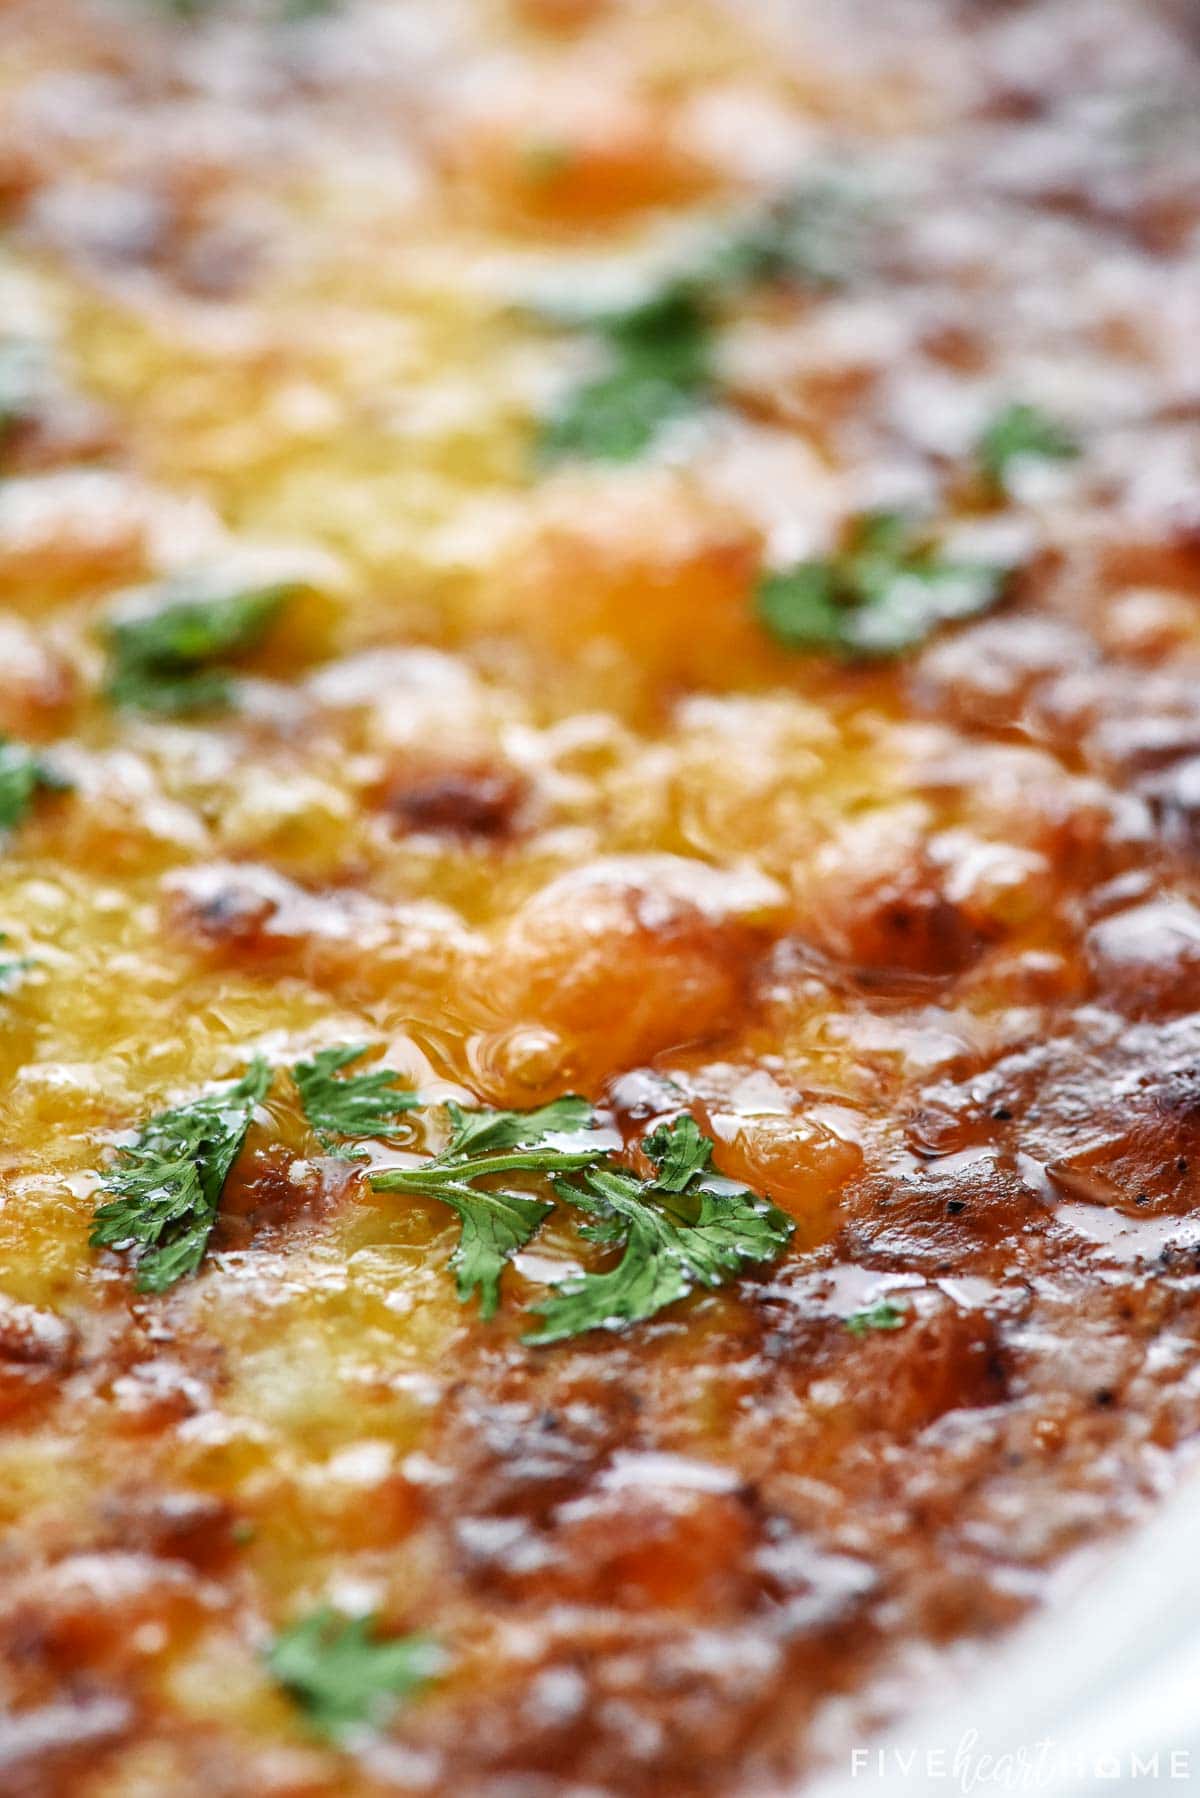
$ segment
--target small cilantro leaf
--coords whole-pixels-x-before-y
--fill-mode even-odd
[[[396,1088],[394,1083],[399,1077],[394,1070],[385,1067],[337,1078],[338,1073],[371,1052],[371,1044],[352,1044],[331,1047],[317,1052],[311,1059],[298,1061],[291,1070],[306,1119],[327,1147],[332,1138],[385,1136],[398,1118],[421,1103],[416,1093]]]
[[[268,1665],[273,1676],[301,1708],[315,1731],[336,1742],[357,1726],[381,1725],[400,1702],[417,1694],[444,1670],[448,1660],[443,1649],[427,1634],[379,1639],[374,1616],[348,1617],[326,1605],[279,1634],[268,1654]]]
[[[511,1148],[544,1146],[547,1137],[582,1132],[592,1126],[594,1110],[587,1100],[575,1094],[565,1094],[544,1106],[528,1111],[507,1111],[484,1108],[464,1110],[451,1100],[446,1108],[454,1129],[443,1153],[446,1158],[464,1157]]]
[[[647,301],[615,314],[597,318],[592,325],[604,342],[609,365],[607,371],[574,390],[544,424],[538,442],[538,457],[545,463],[573,456],[596,460],[623,461],[639,457],[666,424],[694,409],[708,396],[712,381],[709,320],[701,302],[683,286],[671,287]]]
[[[651,367],[623,360],[608,373],[576,389],[543,427],[538,444],[538,458],[545,463],[574,458],[595,461],[621,462],[635,460],[644,453],[663,428],[695,408],[703,394],[703,383],[669,377]]]
[[[55,792],[69,791],[71,783],[55,770],[53,766],[27,746],[13,739],[0,736],[0,830],[10,830],[20,823],[32,806],[39,790]]]
[[[104,635],[110,658],[106,694],[115,705],[168,715],[182,715],[223,708],[231,702],[233,688],[228,674],[218,666],[248,651],[259,642],[295,588],[290,583],[238,587],[207,573],[178,577],[135,595],[106,622]]]
[[[576,1178],[556,1177],[553,1188],[561,1199],[590,1213],[596,1221],[586,1229],[594,1241],[624,1242],[622,1257],[613,1269],[571,1276],[535,1308],[544,1322],[524,1340],[540,1346],[595,1329],[614,1329],[649,1318],[700,1286],[716,1288],[749,1263],[775,1260],[790,1240],[794,1227],[787,1215],[743,1186],[706,1171],[712,1144],[688,1118],[658,1131],[642,1145],[670,1180],[639,1181],[633,1174],[594,1167]]]
[[[374,1190],[400,1191],[441,1201],[455,1211],[460,1221],[460,1238],[449,1260],[456,1271],[458,1296],[463,1303],[478,1291],[482,1318],[492,1318],[498,1306],[501,1275],[509,1259],[530,1240],[553,1205],[549,1202],[493,1185],[492,1178],[517,1173],[542,1177],[583,1168],[601,1157],[602,1150],[566,1151],[554,1148],[548,1139],[581,1132],[593,1121],[592,1106],[574,1094],[529,1112],[464,1110],[451,1102],[447,1107],[453,1131],[442,1153],[413,1169],[389,1169],[370,1178]]]
[[[561,317],[559,321],[590,332],[606,353],[608,367],[572,391],[542,425],[537,442],[537,458],[544,464],[570,457],[620,462],[640,457],[663,428],[713,400],[717,390],[715,339],[721,316],[738,293],[763,282],[790,278],[823,287],[847,278],[862,212],[843,188],[825,180],[798,189],[713,234],[644,295],[625,306]]]
[[[713,1145],[712,1140],[704,1136],[691,1115],[684,1114],[660,1126],[642,1141],[642,1150],[658,1168],[655,1184],[665,1192],[682,1192],[693,1178],[709,1170]]]
[[[796,187],[732,229],[715,245],[708,278],[735,288],[763,281],[788,280],[818,287],[837,287],[850,278],[859,263],[866,212],[862,195],[834,179],[819,179]]]
[[[1037,407],[1026,403],[1013,403],[998,413],[984,429],[978,444],[979,466],[987,484],[997,494],[1007,493],[1010,472],[1014,465],[1026,460],[1066,461],[1075,459],[1082,453],[1077,439],[1061,422]]]
[[[893,1331],[903,1327],[909,1317],[908,1308],[884,1298],[871,1307],[860,1310],[844,1318],[845,1326],[852,1334],[860,1336],[872,1331]]]
[[[139,1291],[160,1292],[199,1267],[217,1217],[222,1187],[246,1136],[253,1114],[271,1084],[271,1069],[258,1057],[242,1079],[185,1104],[167,1109],[150,1119],[131,1146],[119,1149],[117,1164],[104,1175],[100,1188],[112,1198],[96,1210],[90,1240],[92,1246],[139,1250],[135,1283]]]
[[[941,625],[985,612],[1002,599],[1011,571],[997,564],[944,558],[907,514],[866,513],[853,521],[844,548],[836,557],[810,560],[761,577],[755,600],[760,623],[785,647],[802,651],[831,651],[849,660],[894,656],[919,645]]]

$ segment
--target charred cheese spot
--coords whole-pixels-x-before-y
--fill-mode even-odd
[[[190,1490],[152,1489],[117,1494],[105,1501],[102,1510],[102,1526],[117,1551],[150,1553],[169,1561],[183,1561],[205,1572],[218,1567],[228,1559],[236,1543],[235,1521],[229,1506],[218,1497]]]
[[[399,830],[494,842],[508,839],[516,828],[527,792],[517,773],[500,769],[463,767],[428,771],[399,771],[385,782],[380,797],[381,809]]]

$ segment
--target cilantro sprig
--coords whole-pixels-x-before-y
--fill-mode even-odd
[[[460,1218],[460,1238],[449,1260],[456,1271],[458,1297],[465,1303],[478,1291],[481,1317],[490,1319],[498,1307],[500,1280],[509,1259],[529,1242],[553,1207],[551,1202],[511,1188],[510,1175],[545,1177],[584,1168],[601,1157],[602,1149],[564,1150],[553,1145],[553,1138],[585,1131],[594,1119],[591,1106],[577,1095],[567,1095],[533,1112],[465,1110],[452,1103],[447,1108],[453,1130],[443,1150],[429,1161],[413,1169],[391,1169],[370,1177],[375,1191],[408,1193],[446,1204]]]
[[[279,1633],[267,1657],[271,1673],[305,1714],[314,1731],[337,1743],[358,1726],[379,1726],[406,1699],[414,1696],[446,1669],[447,1653],[425,1633],[382,1639],[374,1615],[348,1616],[326,1605]]]
[[[373,1190],[437,1201],[458,1215],[459,1237],[450,1257],[460,1302],[477,1297],[482,1319],[496,1315],[504,1269],[553,1211],[555,1200],[586,1217],[579,1230],[584,1239],[622,1252],[613,1268],[573,1274],[534,1309],[542,1322],[524,1340],[541,1345],[600,1328],[612,1329],[649,1318],[699,1286],[714,1288],[751,1263],[776,1259],[794,1230],[788,1216],[749,1189],[714,1172],[711,1143],[690,1116],[678,1117],[643,1138],[632,1161],[599,1136],[595,1111],[587,1099],[568,1094],[528,1112],[446,1104],[450,1130],[442,1150],[417,1165],[367,1173]],[[216,1221],[224,1184],[274,1076],[258,1056],[242,1079],[153,1116],[102,1178],[106,1201],[95,1213],[91,1244],[135,1253],[137,1289],[159,1293],[199,1267]],[[392,1133],[396,1122],[419,1102],[386,1066],[346,1074],[370,1050],[367,1044],[344,1044],[322,1049],[290,1069],[306,1117],[326,1148],[342,1154],[345,1141]]]
[[[400,1117],[421,1104],[416,1092],[396,1088],[397,1073],[386,1067],[346,1075],[341,1072],[372,1052],[369,1044],[336,1045],[316,1052],[310,1060],[297,1061],[291,1071],[305,1116],[325,1147],[332,1147],[336,1138],[363,1138],[386,1134]]]
[[[109,658],[106,694],[119,707],[176,716],[223,709],[232,701],[233,687],[226,664],[255,647],[295,590],[291,583],[239,586],[211,573],[182,575],[130,596],[105,623],[102,631]]]
[[[40,791],[61,793],[71,790],[71,782],[43,757],[28,746],[14,739],[0,735],[0,832],[14,829],[27,815]]]
[[[775,1260],[787,1245],[795,1228],[786,1214],[748,1189],[711,1171],[712,1144],[690,1117],[682,1117],[644,1140],[641,1147],[657,1171],[649,1181],[608,1167],[591,1167],[579,1179],[557,1178],[552,1182],[559,1198],[591,1216],[580,1232],[595,1242],[622,1248],[621,1258],[611,1270],[572,1275],[534,1309],[543,1321],[524,1340],[540,1346],[598,1329],[612,1330],[649,1318],[701,1286],[714,1289],[749,1263]]]
[[[1081,453],[1081,446],[1073,433],[1061,422],[1040,408],[1028,403],[1013,403],[999,411],[986,426],[978,441],[977,454],[980,471],[986,484],[993,493],[1000,496],[1007,494],[1011,472],[1022,463],[1033,460],[1066,461],[1077,459]]]
[[[462,1107],[450,1100],[446,1108],[453,1130],[442,1155],[454,1159],[518,1148],[539,1146],[555,1135],[570,1135],[590,1129],[594,1122],[594,1110],[588,1101],[577,1095],[568,1093],[545,1105],[528,1111],[500,1110],[484,1107]]]
[[[792,281],[811,288],[837,288],[859,273],[863,258],[864,230],[870,210],[862,194],[848,181],[827,176],[801,183],[762,208],[749,214],[715,239],[705,268],[703,261],[695,276],[707,285],[715,283],[735,288],[762,281]]]
[[[215,1224],[224,1182],[244,1142],[255,1108],[265,1096],[273,1077],[265,1061],[257,1057],[241,1080],[151,1117],[133,1144],[118,1151],[117,1163],[102,1178],[101,1190],[111,1197],[95,1211],[90,1241],[92,1245],[137,1253],[136,1288],[144,1292],[160,1293],[199,1267]]]
[[[642,455],[664,427],[717,397],[716,336],[724,313],[737,294],[767,281],[792,280],[823,288],[847,278],[860,220],[845,191],[829,182],[813,182],[719,232],[695,252],[690,263],[667,274],[655,287],[629,304],[565,317],[559,321],[590,333],[608,366],[568,394],[557,411],[543,422],[537,444],[538,460],[547,464],[567,457],[624,462]]]
[[[790,650],[833,653],[846,659],[887,658],[916,647],[944,624],[982,614],[1001,601],[1011,573],[1001,564],[943,556],[927,530],[907,512],[871,511],[852,519],[842,549],[833,557],[808,560],[762,576],[755,596],[759,620],[772,636]]]
[[[664,426],[699,406],[713,389],[712,325],[700,296],[682,283],[625,312],[597,320],[594,329],[603,343],[609,368],[569,393],[559,410],[544,423],[538,442],[538,456],[545,463],[572,456],[591,460],[628,461],[641,455]]]

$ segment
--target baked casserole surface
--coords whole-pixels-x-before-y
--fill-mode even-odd
[[[1136,0],[808,0],[762,7],[705,0],[6,0],[0,8],[0,1048],[0,1787],[15,1798],[423,1793],[459,1798],[723,1798],[791,1787],[977,1664],[988,1642],[1075,1581],[1177,1478],[1200,1406],[1200,29],[1194,8]]]

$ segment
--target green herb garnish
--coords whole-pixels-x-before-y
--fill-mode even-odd
[[[107,696],[116,705],[173,716],[223,708],[231,702],[233,689],[229,674],[219,666],[255,647],[295,589],[290,583],[237,588],[215,576],[179,576],[141,594],[107,622],[103,631],[109,653]]]
[[[641,1149],[656,1167],[655,1186],[667,1192],[682,1192],[695,1177],[710,1171],[713,1141],[704,1136],[693,1118],[686,1113],[660,1126],[653,1133],[642,1140]]]
[[[348,1617],[327,1605],[281,1632],[268,1654],[268,1664],[273,1675],[305,1713],[314,1730],[336,1742],[357,1726],[380,1725],[403,1699],[411,1698],[443,1671],[448,1661],[444,1650],[429,1636],[420,1634],[380,1639],[376,1634],[377,1620],[372,1616]]]
[[[626,312],[595,321],[594,327],[605,346],[609,370],[569,394],[559,411],[543,425],[537,451],[544,462],[572,456],[595,460],[624,461],[638,457],[666,424],[696,408],[712,387],[711,327],[704,307],[696,295],[681,284]]]
[[[454,1128],[442,1156],[456,1158],[520,1147],[542,1146],[548,1137],[578,1133],[593,1127],[594,1110],[588,1101],[575,1094],[566,1094],[544,1106],[527,1111],[510,1111],[487,1108],[463,1108],[452,1101],[445,1106]]]
[[[544,1321],[525,1341],[542,1345],[597,1329],[613,1329],[649,1318],[700,1286],[714,1289],[749,1263],[775,1260],[790,1240],[794,1227],[787,1215],[746,1188],[710,1170],[712,1144],[689,1117],[659,1128],[641,1146],[658,1171],[649,1181],[608,1167],[592,1167],[576,1179],[557,1177],[552,1183],[560,1199],[587,1212],[593,1221],[581,1230],[592,1241],[623,1248],[621,1258],[612,1270],[572,1275],[534,1309]]]
[[[815,287],[838,287],[850,279],[859,265],[866,212],[862,196],[844,183],[825,178],[796,188],[759,212],[740,222],[715,242],[709,256],[707,279],[735,288],[765,281],[792,281]]]
[[[859,1337],[873,1331],[893,1331],[899,1329],[908,1321],[908,1309],[884,1298],[871,1307],[860,1310],[846,1317],[844,1321],[846,1329]]]
[[[1002,598],[1011,572],[999,564],[945,558],[909,514],[872,511],[853,520],[843,550],[835,557],[805,561],[761,577],[756,596],[758,617],[768,632],[787,648],[810,652],[829,651],[848,659],[889,657],[917,646],[943,624],[986,612]]]
[[[22,821],[30,809],[39,791],[62,793],[71,789],[71,783],[38,753],[19,741],[0,735],[0,831],[10,831]]]
[[[608,368],[570,393],[558,411],[543,423],[537,453],[544,463],[572,456],[595,460],[626,461],[643,454],[662,428],[716,397],[715,335],[724,311],[738,293],[758,283],[789,278],[824,287],[846,277],[853,213],[843,192],[826,183],[799,190],[714,236],[694,253],[690,263],[669,273],[651,291],[626,306],[568,316],[559,321],[589,331],[604,350]]]
[[[1039,408],[1029,404],[1015,403],[1006,407],[993,418],[980,436],[977,453],[980,469],[989,487],[997,494],[1007,494],[1010,471],[1015,465],[1028,460],[1066,461],[1075,459],[1082,453],[1077,439],[1063,424]]]
[[[156,1115],[142,1129],[133,1145],[119,1150],[117,1163],[103,1178],[100,1189],[113,1197],[96,1210],[90,1241],[93,1246],[138,1251],[136,1285],[139,1291],[160,1292],[198,1268],[217,1218],[222,1187],[241,1148],[255,1109],[271,1086],[271,1069],[257,1057],[242,1080]]]
[[[357,1138],[384,1135],[399,1117],[421,1104],[417,1093],[396,1088],[397,1073],[386,1067],[336,1078],[341,1070],[360,1060],[371,1051],[371,1044],[352,1044],[328,1048],[316,1053],[311,1060],[296,1062],[291,1071],[306,1119],[327,1148],[332,1137]]]
[[[508,1188],[504,1178],[513,1174],[542,1177],[580,1169],[599,1159],[603,1150],[566,1151],[553,1147],[548,1139],[585,1130],[592,1121],[592,1107],[576,1095],[569,1095],[531,1112],[464,1110],[453,1104],[446,1106],[454,1129],[442,1153],[414,1169],[391,1169],[370,1178],[377,1191],[400,1191],[443,1202],[457,1213],[462,1230],[450,1264],[456,1268],[458,1297],[465,1303],[478,1290],[482,1318],[494,1316],[499,1300],[499,1283],[506,1263],[530,1240],[552,1207],[551,1203]]]

